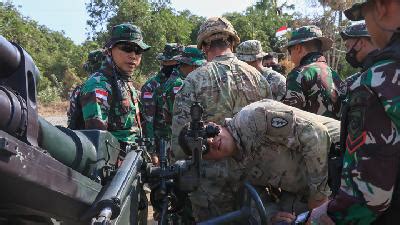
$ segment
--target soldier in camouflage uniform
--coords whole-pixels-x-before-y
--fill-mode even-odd
[[[67,113],[67,127],[75,130],[84,128],[84,124],[80,100],[79,98],[81,90],[82,85],[77,85],[71,93],[69,98],[70,102]],[[83,69],[87,72],[89,76],[95,72],[100,68],[103,61],[105,57],[104,49],[98,49],[92,51],[88,54],[88,58],[86,62],[83,66]]]
[[[197,47],[205,52],[208,63],[197,69],[189,74],[184,81],[183,87],[176,95],[173,109],[172,134],[172,149],[177,159],[186,157],[178,143],[178,139],[179,133],[184,125],[191,120],[190,113],[190,108],[194,102],[200,102],[204,108],[203,120],[208,121],[223,122],[224,118],[231,117],[242,109],[241,108],[253,102],[266,98],[271,98],[272,96],[268,82],[255,68],[237,59],[232,52],[240,41],[236,31],[227,19],[220,17],[213,17],[208,19],[202,24],[198,33],[197,42]],[[215,180],[209,180],[205,179],[201,183],[198,191],[191,193],[190,198],[192,203],[198,205],[194,209],[194,214],[197,220],[204,220],[213,209],[213,205],[208,205],[207,199],[216,195],[212,191],[214,186],[216,185]],[[226,162],[203,161],[203,167],[212,169],[224,164]]]
[[[398,224],[400,220],[400,193],[399,189],[400,137],[400,53],[400,0],[361,0],[345,11],[345,15],[352,20],[361,20],[365,18],[367,27],[373,41],[380,49],[378,53],[373,56],[373,65],[361,74],[354,83],[350,86],[348,108],[343,111],[342,122],[344,129],[341,135],[344,149],[344,158],[340,190],[334,199],[313,211],[311,217],[312,223],[339,224]]]
[[[340,110],[339,89],[341,81],[336,72],[331,69],[327,64],[322,52],[330,49],[332,45],[332,40],[322,36],[321,30],[315,26],[304,26],[293,31],[290,39],[286,47],[291,57],[291,61],[297,66],[287,75],[287,91],[282,103],[286,104],[300,109],[320,115],[327,116],[333,118],[338,118]]]
[[[142,53],[151,47],[143,42],[141,30],[136,26],[129,24],[121,24],[113,27],[110,38],[105,45],[106,51],[106,57],[98,71],[91,75],[89,79],[83,84],[80,96],[82,110],[85,123],[85,129],[108,130],[120,141],[122,150],[126,144],[134,143],[137,138],[141,133],[138,94],[133,85],[131,77],[134,71],[139,65],[141,61]]]
[[[169,139],[170,128],[163,119],[163,109],[164,101],[163,96],[165,83],[173,73],[178,73],[177,68],[178,62],[172,58],[180,54],[183,47],[175,43],[167,43],[164,48],[164,51],[157,56],[157,59],[161,62],[162,68],[157,74],[149,78],[141,88],[141,101],[143,106],[142,113],[144,120],[144,133],[146,137],[154,140],[155,144],[150,151],[155,151],[157,154],[160,138]]]
[[[272,91],[273,99],[280,101],[284,96],[286,92],[286,79],[284,76],[268,67],[264,67],[262,64],[263,57],[267,54],[262,51],[261,43],[257,40],[249,40],[239,44],[236,50],[236,55],[238,59],[243,61],[256,68],[268,81]]]
[[[373,43],[367,30],[365,22],[357,24],[348,26],[345,30],[340,33],[341,37],[345,42],[346,49],[347,51],[346,56],[346,60],[352,67],[356,68],[360,67],[361,71],[346,78],[347,79],[341,83],[340,91],[343,97],[341,98],[345,98],[347,94],[347,91],[357,78],[366,70],[372,65],[373,61],[372,62],[373,56],[378,50],[374,43]]]
[[[229,157],[228,163],[222,167],[216,168],[212,171],[206,170],[203,174],[209,179],[214,179],[216,184],[210,192],[213,198],[208,198],[214,208],[213,216],[217,216],[224,212],[236,210],[234,200],[244,179],[252,184],[265,190],[265,186],[281,190],[275,202],[264,199],[268,218],[271,225],[284,221],[288,224],[296,218],[292,213],[298,214],[318,206],[327,200],[330,190],[327,184],[327,158],[331,145],[339,141],[340,123],[336,120],[326,117],[316,115],[284,104],[270,99],[266,99],[252,104],[245,107],[231,119],[226,119],[224,125],[220,129],[220,134],[207,140],[210,151],[203,158],[209,160],[221,160]],[[180,143],[185,152],[190,151],[187,144],[183,138],[183,131],[180,136]],[[200,202],[193,202],[194,207],[199,207]],[[227,198],[232,202],[226,202]],[[225,204],[220,204],[221,200]]]
[[[164,101],[163,112],[164,120],[167,125],[169,125],[169,129],[172,125],[172,118],[173,106],[176,93],[181,89],[183,85],[183,81],[189,73],[201,66],[206,62],[204,55],[200,50],[193,46],[185,47],[181,55],[176,56],[172,59],[174,59],[180,63],[177,71],[176,69],[169,79],[165,82],[163,94]],[[171,134],[171,130],[169,130],[169,138]]]

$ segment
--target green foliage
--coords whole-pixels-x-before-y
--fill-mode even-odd
[[[40,79],[38,87],[38,98],[40,103],[44,104],[48,104],[54,102],[60,101],[61,99],[60,95],[61,91],[60,84],[59,84],[55,75],[51,75],[53,76],[50,76],[50,79],[46,77],[42,76]]]

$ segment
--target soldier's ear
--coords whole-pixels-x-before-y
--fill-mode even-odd
[[[112,48],[107,48],[105,52],[106,52],[106,55],[112,57]]]

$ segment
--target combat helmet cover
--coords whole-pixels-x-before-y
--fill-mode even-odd
[[[222,17],[211,17],[206,20],[200,27],[197,38],[197,48],[201,49],[201,47],[204,42],[208,43],[214,40],[220,39],[224,39],[230,37],[234,38],[233,39],[233,47],[237,46],[240,42],[240,39],[236,31],[233,26],[226,18]]]

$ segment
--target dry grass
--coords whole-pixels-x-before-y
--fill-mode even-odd
[[[48,104],[43,105],[39,104],[38,111],[40,116],[53,116],[66,115],[67,110],[69,105],[69,101],[63,101],[59,102],[56,102]]]

